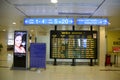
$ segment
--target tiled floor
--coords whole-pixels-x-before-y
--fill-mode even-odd
[[[106,67],[92,66],[92,67],[85,65],[78,65],[74,66],[66,65],[59,65],[55,66],[48,64],[46,66],[46,70],[42,69],[33,70],[35,69],[27,70],[11,70],[12,60],[12,54],[7,54],[3,56],[0,56],[0,80],[120,80],[120,71],[120,67],[108,67],[104,68]],[[107,69],[106,71],[102,71],[105,69]],[[108,71],[111,70],[112,70],[113,68],[113,71]],[[119,71],[117,71],[118,69]]]

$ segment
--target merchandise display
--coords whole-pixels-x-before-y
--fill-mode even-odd
[[[51,31],[50,36],[51,40],[50,41],[51,48],[50,49],[50,57],[53,58],[62,58],[64,59],[69,58],[67,59],[71,58],[75,58],[88,59],[96,59],[97,57],[97,32],[95,31],[90,32],[92,31]]]

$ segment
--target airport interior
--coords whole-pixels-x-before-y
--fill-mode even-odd
[[[120,80],[120,0],[0,0],[0,80]]]

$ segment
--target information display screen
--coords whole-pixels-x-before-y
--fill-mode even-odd
[[[107,18],[79,18],[76,20],[76,24],[79,25],[94,25],[103,26],[101,25],[106,26],[110,23],[109,22]]]
[[[26,68],[26,56],[27,50],[26,52],[27,46],[27,31],[15,31],[14,34],[14,67],[21,67]]]
[[[65,59],[74,58],[89,59],[96,59],[97,57],[97,32],[95,31],[89,32],[91,31],[51,31],[50,34],[50,58],[61,58]]]
[[[27,32],[25,31],[15,31],[14,38],[14,53],[26,53],[26,49],[27,37]]]
[[[24,25],[45,25],[43,24],[48,25],[49,24],[54,25],[58,25],[62,24],[63,26],[63,24],[68,25],[66,24],[71,25],[69,24],[73,25],[74,23],[74,18],[24,18]]]

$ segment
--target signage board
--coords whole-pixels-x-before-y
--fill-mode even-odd
[[[120,52],[120,46],[116,46],[112,47],[113,51],[114,52]]]
[[[79,25],[93,25],[102,26],[106,26],[110,23],[109,22],[107,18],[79,18],[76,20],[76,24]]]
[[[53,29],[50,33],[50,58],[54,58],[58,59],[56,58],[63,59],[69,59],[73,58],[77,59],[75,58],[82,59],[97,59],[97,31],[91,31],[93,32],[89,31],[61,31],[63,30],[59,31],[61,30],[53,31]]]
[[[26,63],[27,49],[27,31],[15,31],[14,34],[14,61],[13,59],[14,63],[14,67],[26,68]]]
[[[50,25],[48,24],[55,25],[64,25],[62,24],[67,25],[73,25],[74,23],[74,18],[24,18],[24,25]]]

